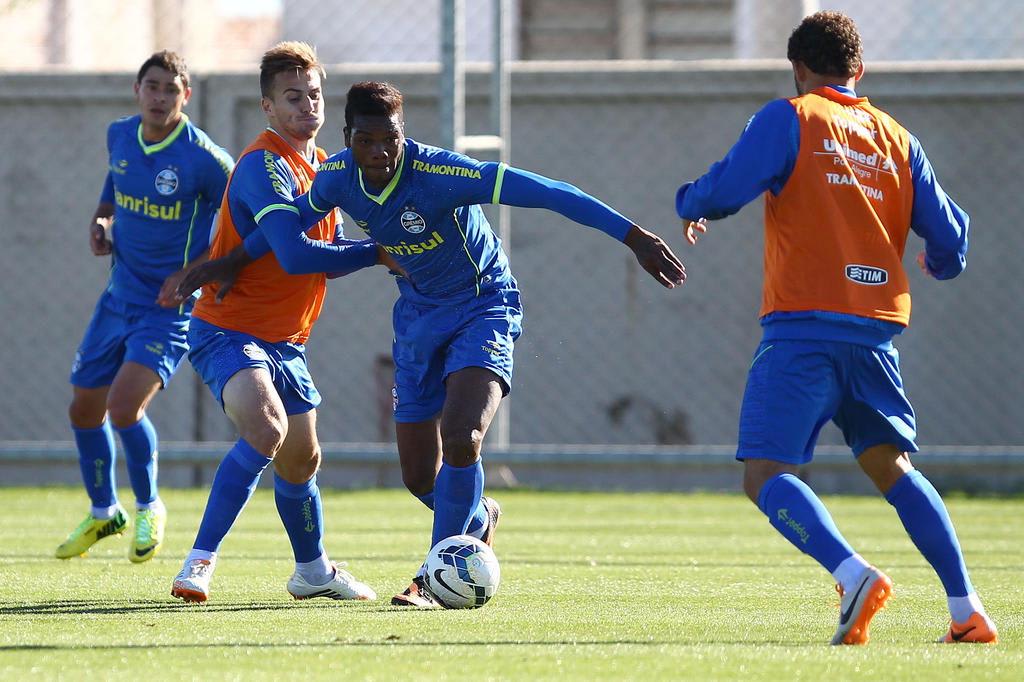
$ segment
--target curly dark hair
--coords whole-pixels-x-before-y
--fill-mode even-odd
[[[403,109],[403,95],[396,87],[389,83],[376,81],[364,81],[352,85],[347,94],[345,110],[345,124],[347,128],[351,128],[354,116],[358,115],[367,116],[381,116],[388,117],[396,113],[401,114]]]
[[[792,33],[788,41],[787,58],[793,62],[801,62],[814,73],[825,76],[854,77],[862,64],[862,41],[854,21],[844,14],[834,11],[821,11],[806,17]]]
[[[185,88],[189,87],[190,78],[188,68],[185,61],[180,55],[173,51],[169,50],[162,50],[151,55],[141,66],[137,73],[136,83],[141,83],[148,69],[154,66],[165,70],[181,78],[182,83]]]

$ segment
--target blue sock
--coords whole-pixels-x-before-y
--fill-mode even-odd
[[[248,501],[256,487],[263,471],[272,461],[257,451],[243,439],[239,439],[223,459],[216,472],[205,511],[196,538],[194,549],[215,552]]]
[[[315,476],[306,483],[294,484],[287,481],[275,474],[275,500],[278,511],[291,543],[296,563],[306,563],[316,559],[325,553],[323,542],[323,514],[322,503]]]
[[[455,467],[443,463],[435,481],[434,498],[434,518],[431,547],[446,537],[465,533],[474,511],[479,505],[484,485],[484,474],[481,460],[467,467]]]
[[[964,597],[974,591],[965,564],[957,537],[945,505],[939,494],[925,476],[917,470],[911,470],[900,478],[885,495],[887,501],[894,507],[908,534],[920,552],[937,573],[948,597]]]
[[[771,524],[788,540],[799,549],[813,558],[831,573],[846,559],[855,552],[839,532],[826,508],[810,487],[793,474],[782,473],[766,481],[759,494],[758,506],[768,517]]]
[[[157,497],[157,464],[156,460],[158,441],[157,433],[151,421],[144,415],[138,423],[125,429],[117,429],[124,447],[127,468],[131,484],[137,503],[146,504],[154,502]]]
[[[117,503],[113,433],[109,421],[105,421],[102,426],[90,429],[81,429],[72,427],[79,455],[79,461],[84,485],[94,507],[111,507]]]
[[[466,531],[467,534],[475,535],[479,530],[485,526],[488,521],[487,512],[482,504],[478,504],[474,512]],[[426,506],[433,511],[434,508],[434,490],[424,495],[415,496]]]

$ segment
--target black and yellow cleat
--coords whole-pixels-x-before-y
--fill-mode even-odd
[[[84,556],[95,543],[104,538],[113,535],[121,535],[127,528],[128,524],[127,515],[124,509],[118,506],[113,517],[109,519],[98,519],[89,514],[57,549],[55,553],[56,558],[67,559],[77,556]]]

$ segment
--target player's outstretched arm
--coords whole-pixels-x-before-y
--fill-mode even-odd
[[[568,183],[554,180],[531,172],[507,167],[500,176],[495,194],[501,204],[531,208],[545,208],[558,213],[580,224],[598,229],[623,242],[633,251],[638,261],[647,272],[664,286],[670,288],[682,284],[685,279],[685,269],[680,261],[660,237],[640,227],[606,204]]]

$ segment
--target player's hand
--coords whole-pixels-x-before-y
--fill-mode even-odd
[[[97,218],[90,227],[90,247],[93,254],[97,256],[103,256],[111,254],[112,250],[112,243],[109,237],[109,232],[112,222],[109,218]]]
[[[927,264],[925,251],[921,251],[916,257],[916,261],[919,267],[926,275],[930,277],[934,277],[934,273],[930,270]]]
[[[383,265],[391,272],[407,277],[407,273],[398,263],[391,254],[386,251],[383,247],[378,244],[377,246],[378,258],[378,264]]]
[[[687,242],[692,245],[696,244],[700,235],[706,234],[708,228],[706,218],[701,218],[696,221],[688,219],[683,219],[684,231],[684,235]]]
[[[215,283],[219,285],[214,298],[215,302],[220,303],[229,293],[244,265],[230,255],[224,257],[204,262],[192,267],[184,275],[176,288],[176,298],[180,302],[191,296],[196,291],[206,284]]]
[[[178,307],[186,297],[179,297],[177,291],[179,285],[187,273],[188,269],[183,269],[168,276],[164,281],[158,294],[156,302],[160,306],[169,308]]]
[[[685,268],[679,259],[659,236],[638,226],[634,225],[628,233],[624,242],[634,253],[639,263],[647,272],[664,286],[670,289],[683,284],[686,278]]]

